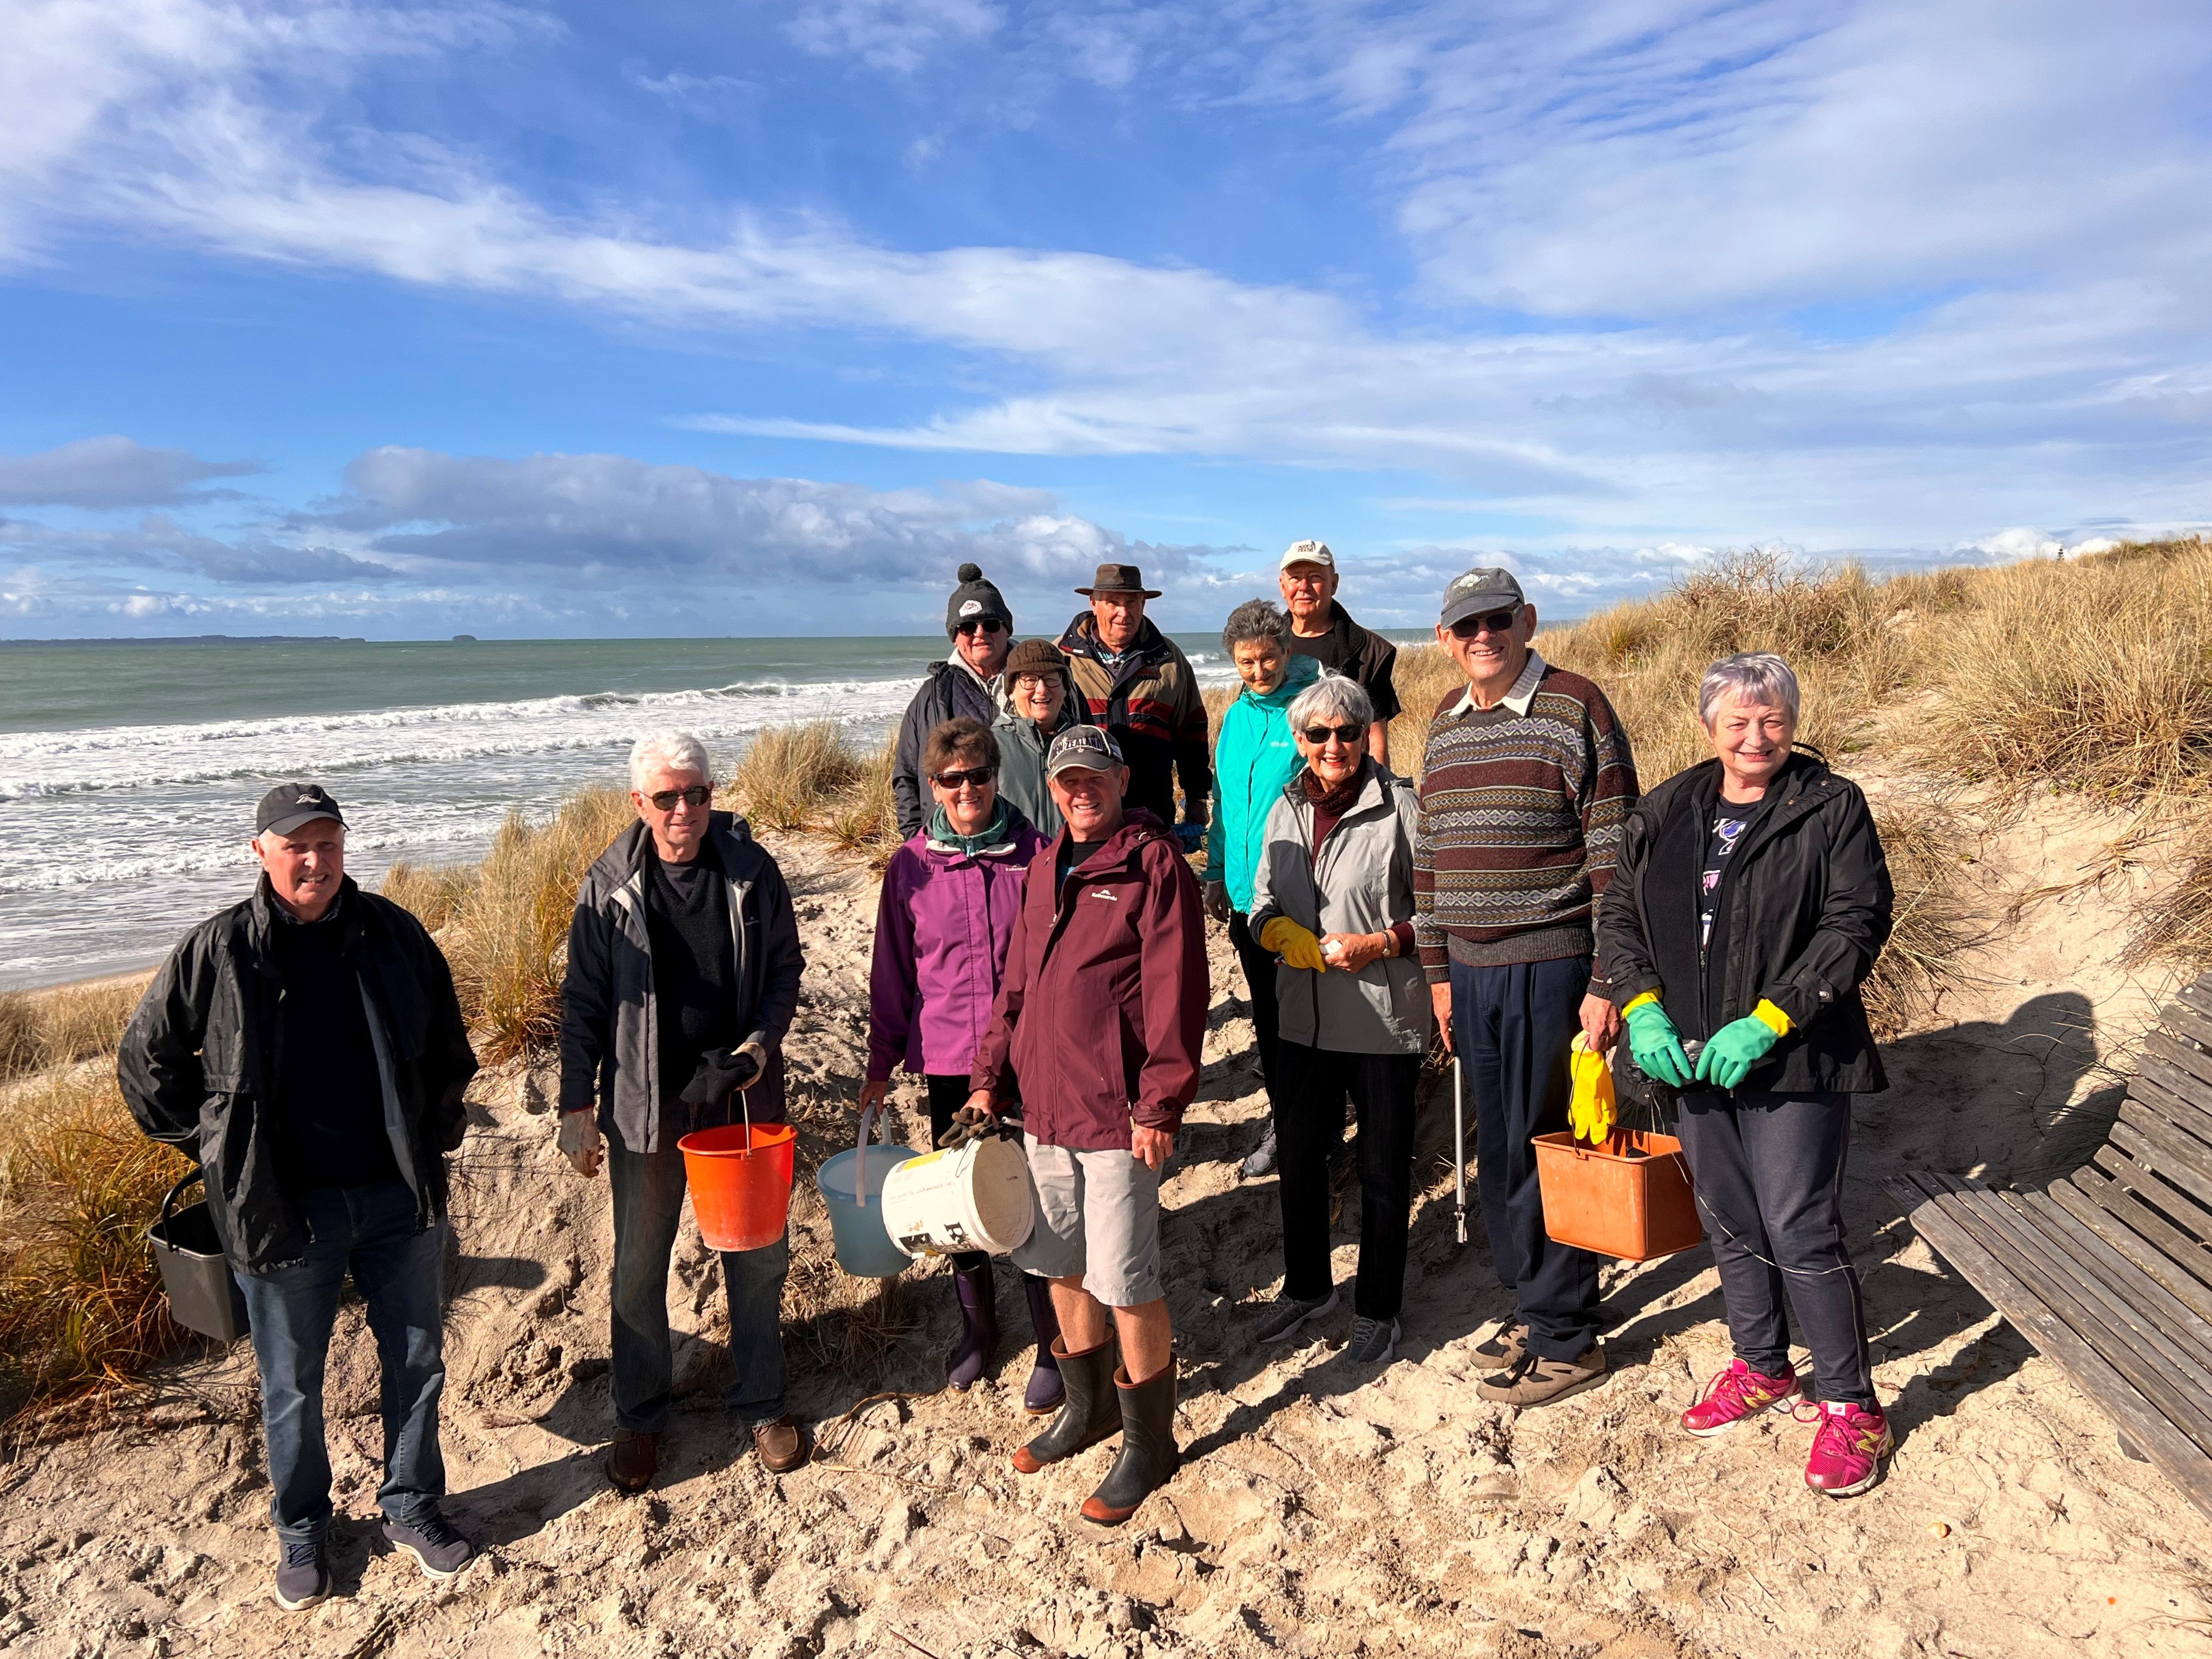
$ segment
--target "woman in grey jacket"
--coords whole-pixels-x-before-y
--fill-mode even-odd
[[[1356,681],[1327,673],[1292,702],[1287,720],[1306,763],[1271,809],[1255,885],[1251,930],[1279,957],[1279,1085],[1275,1107],[1285,1264],[1284,1290],[1256,1333],[1262,1341],[1280,1342],[1338,1305],[1329,1264],[1328,1154],[1340,1143],[1346,1091],[1358,1109],[1362,1222],[1352,1339],[1346,1353],[1355,1363],[1388,1362],[1398,1339],[1408,1228],[1416,1084],[1433,1030],[1431,1000],[1414,945],[1413,838],[1419,805],[1413,785],[1376,764],[1366,753],[1372,702]]]

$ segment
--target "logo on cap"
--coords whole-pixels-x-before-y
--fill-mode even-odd
[[[1047,768],[1048,775],[1073,766],[1103,771],[1123,764],[1122,752],[1112,736],[1102,727],[1079,724],[1066,730],[1054,738],[1048,752]]]
[[[964,617],[979,615],[984,608],[983,602],[979,599],[972,599],[962,604],[958,614]]]

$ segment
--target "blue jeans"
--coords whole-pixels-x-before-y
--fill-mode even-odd
[[[1494,1265],[1528,1328],[1528,1348],[1540,1357],[1563,1361],[1579,1358],[1596,1339],[1600,1329],[1598,1257],[1551,1240],[1546,1231],[1532,1140],[1535,1135],[1567,1130],[1571,1084],[1569,1053],[1592,968],[1589,956],[1501,966],[1449,965],[1455,1045],[1475,1110],[1479,1195]]]
[[[443,1383],[441,1280],[446,1226],[417,1232],[416,1196],[404,1180],[395,1177],[358,1188],[316,1188],[297,1195],[311,1238],[304,1261],[262,1274],[235,1273],[246,1303],[260,1385],[274,1527],[288,1542],[323,1538],[331,1518],[331,1471],[324,1431],[324,1384],[328,1347],[348,1271],[363,1296],[381,1361],[385,1478],[378,1491],[379,1507],[393,1522],[410,1523],[444,1498],[446,1478],[438,1435],[438,1407]]]
[[[660,1433],[667,1427],[673,1381],[666,1286],[687,1183],[684,1158],[673,1133],[664,1133],[660,1150],[648,1154],[632,1152],[610,1134],[607,1151],[615,1227],[611,1330],[612,1377],[617,1425],[632,1432]],[[787,1239],[757,1249],[721,1253],[730,1315],[729,1352],[735,1375],[725,1397],[729,1409],[750,1426],[771,1421],[784,1414],[787,1373],[780,1328],[781,1299],[789,1266]]]

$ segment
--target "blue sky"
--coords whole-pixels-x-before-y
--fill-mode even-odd
[[[2212,33],[2198,1],[1718,3],[1023,4],[1015,0],[832,0],[613,7],[1,0],[0,635],[332,632],[380,636],[906,631],[935,627],[953,567],[974,557],[1008,589],[1025,628],[1054,625],[1099,559],[1135,560],[1164,581],[1170,623],[1200,628],[1255,591],[1288,541],[1321,535],[1342,556],[1347,604],[1372,623],[1420,624],[1448,575],[1478,559],[1510,562],[1554,617],[1650,588],[1718,550],[1757,543],[1886,562],[1993,557],[2212,520],[2212,137],[2204,112]]]

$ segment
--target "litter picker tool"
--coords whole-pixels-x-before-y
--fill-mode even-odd
[[[1468,1242],[1466,1212],[1464,1092],[1462,1065],[1455,1053],[1453,1060],[1455,1096],[1455,1204],[1457,1242],[1462,1245]]]

